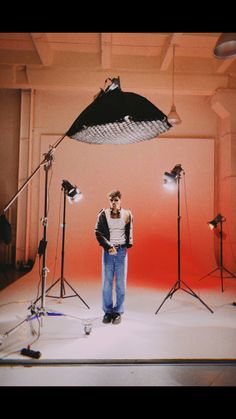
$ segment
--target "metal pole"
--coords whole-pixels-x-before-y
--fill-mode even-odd
[[[42,273],[42,284],[41,291],[42,289],[41,296],[41,305],[40,310],[43,315],[46,311],[45,306],[45,296],[46,284],[46,280],[48,269],[46,266],[46,255],[47,235],[47,231],[48,221],[47,217],[48,205],[48,171],[51,166],[51,160],[50,160],[44,165],[45,177],[45,181],[44,202],[44,217],[42,221],[43,227],[43,237],[42,241],[43,245],[43,252]]]
[[[56,148],[62,141],[65,138],[66,134],[65,134],[58,140],[57,141],[54,145],[50,147],[50,149],[47,154],[46,152],[44,155],[45,156],[43,160],[33,172],[30,176],[16,193],[11,199],[8,203],[4,208],[3,211],[6,212],[7,210],[12,204],[19,195],[38,171],[40,168],[42,166],[50,160],[52,159],[53,155],[53,153]]]
[[[223,237],[222,222],[222,218],[220,221],[220,233],[219,231],[220,237],[220,261],[219,259],[220,269],[221,285],[222,292],[224,291],[223,284]]]
[[[61,260],[61,285],[60,292],[60,296],[62,299],[65,293],[64,280],[64,256],[65,238],[65,228],[66,210],[66,195],[64,187],[64,194],[63,213],[63,220],[62,229],[63,227],[62,236],[62,241]]]
[[[178,228],[178,288],[180,288],[181,270],[181,264],[180,247],[180,223],[181,219],[180,212],[180,173],[177,178],[178,192]]]

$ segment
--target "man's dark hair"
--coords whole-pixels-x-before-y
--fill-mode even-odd
[[[119,197],[117,198],[121,199],[121,192],[118,190],[111,190],[113,191],[109,192],[108,197],[114,199],[112,198]]]

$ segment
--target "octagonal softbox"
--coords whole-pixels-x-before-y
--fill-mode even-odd
[[[111,83],[104,91],[103,88],[94,100],[78,117],[74,122],[66,134],[69,137],[79,141],[94,144],[102,144],[106,143],[115,144],[126,144],[140,141],[149,140],[169,130],[172,126],[168,121],[167,116],[153,104],[145,98],[135,93],[129,92],[123,92],[120,87],[120,83],[119,78],[109,79]]]

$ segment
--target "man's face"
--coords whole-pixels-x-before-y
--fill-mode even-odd
[[[120,210],[121,206],[121,199],[117,196],[113,197],[111,197],[109,198],[110,204],[110,208],[115,212],[119,210]]]

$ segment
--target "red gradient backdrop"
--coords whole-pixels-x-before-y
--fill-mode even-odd
[[[66,203],[66,213],[64,275],[67,280],[74,277],[78,281],[100,281],[101,273],[101,249],[95,238],[94,230],[97,214],[101,208],[108,206],[107,192],[117,187],[122,193],[122,207],[131,209],[134,217],[134,246],[129,251],[128,284],[158,288],[169,288],[177,279],[177,190],[170,191],[163,188],[163,173],[170,170],[177,164],[181,164],[185,172],[181,179],[180,186],[181,230],[181,278],[190,285],[195,285],[199,288],[207,285],[204,280],[199,282],[199,278],[216,267],[213,243],[213,235],[207,225],[207,221],[213,218],[214,186],[214,141],[210,139],[169,139],[159,138],[129,145],[92,145],[73,140],[66,137],[56,149],[52,168],[49,172],[49,204],[47,238],[47,266],[49,270],[48,283],[60,277],[61,259],[61,251],[63,195],[61,190],[62,180],[66,179],[81,190],[84,196],[82,201],[74,204]],[[50,144],[54,144],[59,138],[57,136],[41,136],[41,153],[47,152]],[[43,217],[44,207],[44,170],[40,171],[40,213]],[[39,220],[39,241],[43,234],[42,227]]]

